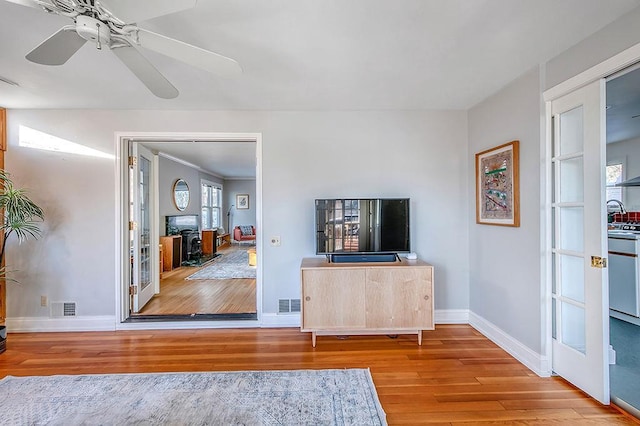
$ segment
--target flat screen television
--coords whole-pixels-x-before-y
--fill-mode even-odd
[[[354,198],[350,199],[315,199],[316,254],[332,255],[337,254],[365,254],[410,252],[410,198],[405,198]]]
[[[197,232],[199,229],[199,215],[167,215],[166,218],[166,235],[177,235],[181,234],[183,230],[188,230]]]

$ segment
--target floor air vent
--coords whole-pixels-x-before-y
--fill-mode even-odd
[[[69,317],[76,316],[76,302],[51,302],[51,317]]]
[[[283,313],[300,312],[300,299],[279,299],[279,308],[278,313]]]

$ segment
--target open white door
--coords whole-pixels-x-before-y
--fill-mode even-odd
[[[131,166],[131,215],[133,223],[131,227],[132,279],[132,311],[137,314],[153,296],[157,287],[153,282],[158,276],[154,268],[158,266],[156,245],[151,242],[158,240],[153,236],[152,220],[153,192],[152,188],[153,166],[153,154],[138,143],[133,143],[133,157],[135,161],[130,162]]]
[[[609,404],[608,329],[608,275],[604,269],[602,257],[607,253],[605,201],[605,80],[600,80],[550,102],[552,130],[552,251],[552,370],[604,404]]]

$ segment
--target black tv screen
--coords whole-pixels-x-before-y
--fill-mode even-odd
[[[410,202],[409,198],[379,199],[359,199],[315,199],[316,254],[353,253],[394,253],[410,251],[410,237],[409,210]]]
[[[171,215],[166,217],[166,235],[171,235],[182,234],[180,233],[185,230],[196,231],[196,233],[199,229],[199,215]]]

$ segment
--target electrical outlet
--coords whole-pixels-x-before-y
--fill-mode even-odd
[[[270,238],[270,242],[271,246],[275,247],[279,247],[281,244],[280,236],[273,236]]]
[[[48,303],[47,298],[47,296],[45,295],[41,295],[41,305],[42,307],[46,307]]]

